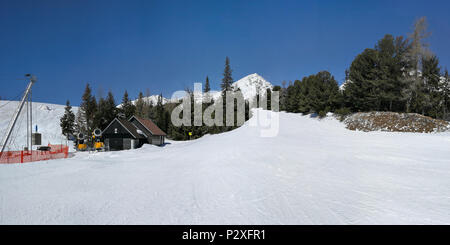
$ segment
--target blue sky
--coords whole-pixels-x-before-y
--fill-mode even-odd
[[[249,0],[169,1],[132,0],[124,1],[98,1],[0,0],[0,97],[10,99],[20,93],[26,86],[26,82],[20,79],[27,73],[35,74],[39,79],[33,90],[33,101],[63,104],[68,99],[75,105],[79,104],[82,93],[87,82],[91,84],[97,96],[100,90],[105,94],[110,88],[119,102],[126,88],[132,97],[136,97],[139,91],[150,89],[151,93],[169,96],[175,91],[193,86],[193,82],[204,82],[206,75],[210,77],[213,89],[218,89],[222,75],[225,57],[230,56],[234,80],[252,73],[258,73],[274,84],[280,84],[283,80],[292,81],[322,70],[329,70],[339,82],[343,81],[345,69],[349,67],[355,56],[366,48],[371,48],[384,34],[405,35],[410,31],[413,21],[421,16],[427,16],[432,36],[429,40],[432,50],[440,59],[442,67],[450,67],[450,32],[449,1],[280,1]]]

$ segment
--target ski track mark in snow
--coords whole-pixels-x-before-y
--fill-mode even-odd
[[[247,124],[236,130],[218,135],[211,135],[189,142],[172,142],[164,147],[146,145],[140,149],[117,152],[76,153],[73,158],[24,164],[0,165],[0,224],[277,224],[450,224],[450,154],[448,147],[450,133],[428,134],[376,132],[365,133],[346,130],[343,124],[331,117],[320,120],[316,118],[280,112],[280,134],[273,138],[259,138],[259,128],[251,127]]]

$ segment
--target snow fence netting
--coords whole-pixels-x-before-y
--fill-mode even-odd
[[[37,161],[57,159],[64,158],[68,158],[68,146],[62,145],[50,145],[49,143],[50,151],[40,151],[36,150],[30,151],[7,151],[0,154],[0,164],[19,163],[24,163]]]

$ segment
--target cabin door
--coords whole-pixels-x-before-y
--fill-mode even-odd
[[[109,141],[109,146],[110,150],[123,150],[123,139],[121,138],[110,138]]]

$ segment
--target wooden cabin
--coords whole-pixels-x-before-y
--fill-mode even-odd
[[[157,145],[163,145],[165,142],[166,133],[161,130],[152,120],[148,119],[141,118],[139,117],[133,116],[129,119],[129,123],[130,122],[134,125],[140,130],[147,136],[147,142],[143,142],[146,143]]]
[[[155,124],[151,120],[133,116],[128,120],[121,118],[115,118],[102,132],[106,150],[123,150],[139,148],[144,144],[151,144],[160,146],[165,144],[166,133],[164,132]]]

